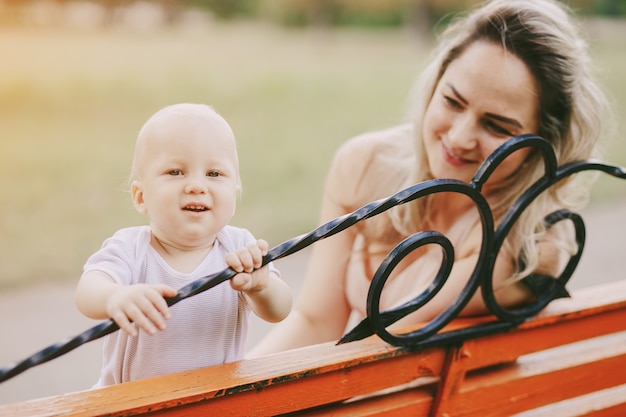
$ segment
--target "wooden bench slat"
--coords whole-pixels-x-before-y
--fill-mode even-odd
[[[556,300],[537,316],[520,325],[514,331],[466,341],[464,344],[467,370],[477,369],[499,363],[511,362],[520,356],[574,342],[617,332],[624,329],[626,321],[626,280],[595,287],[587,288],[572,292],[573,298]],[[480,344],[480,349],[476,348],[475,344]],[[488,343],[483,342],[488,339]]]
[[[264,357],[116,385],[96,390],[67,394],[57,398],[54,411],[69,416],[129,415],[156,409],[205,404],[207,398],[224,397],[220,402],[211,399],[212,407],[218,407],[227,415],[237,415],[230,403],[239,403],[244,393],[262,390],[266,408],[281,412],[293,411],[290,406],[282,401],[286,391],[295,390],[292,400],[299,408],[319,405],[316,395],[326,398],[324,402],[341,400],[414,380],[419,377],[437,375],[441,372],[444,352],[432,349],[416,358],[373,337],[363,342],[337,346],[329,343]],[[36,414],[44,416],[51,412],[49,399],[38,399],[21,404],[23,409],[10,410],[11,405],[0,406],[0,416],[4,416],[4,410],[9,410],[7,416]],[[354,380],[354,375],[368,371],[367,364],[398,358],[384,365],[390,371],[375,378],[368,376],[360,379],[361,385],[346,382]],[[275,391],[270,388],[279,384],[281,392],[276,395],[277,407],[270,407]],[[343,377],[345,372],[350,372],[352,379]]]
[[[428,415],[431,408],[434,389],[432,386],[427,386],[399,391],[363,398],[353,401],[333,404],[308,410],[300,411],[290,415],[301,417],[324,417],[322,416],[343,417],[354,416],[365,417],[398,415]]]
[[[556,358],[565,356],[565,344],[626,330],[626,281],[575,292],[572,300],[557,300],[535,318],[508,332],[472,339],[451,347],[437,347],[414,352],[388,345],[376,336],[341,346],[327,343],[264,357],[154,378],[88,391],[0,406],[0,416],[21,417],[68,415],[76,417],[150,415],[182,416],[190,413],[232,416],[239,415],[297,413],[306,410],[307,415],[382,415],[413,407],[416,415],[438,415],[477,415],[478,405],[466,403],[469,393],[484,394],[483,405],[490,405],[489,391],[503,401],[515,389],[526,391],[526,400],[518,400],[519,407],[508,404],[509,415],[528,406],[536,407],[561,398],[540,392],[537,387],[567,378],[567,396],[578,395],[607,386],[623,383],[619,377],[599,377],[599,371],[608,371],[626,363],[624,352],[616,351],[596,358],[580,349],[580,365],[562,362],[562,368],[546,367],[547,352],[533,353],[555,347]],[[440,378],[440,384],[415,387],[383,396],[370,395],[424,377]],[[489,322],[493,317],[455,320],[448,328],[461,328],[472,324]],[[532,359],[545,368],[534,375],[527,373]],[[589,376],[589,385],[578,383],[575,376],[583,372]],[[465,414],[457,414],[458,407],[466,408]],[[506,362],[512,363],[505,367],[493,367]],[[622,411],[621,403],[610,406]],[[338,402],[349,398],[354,399],[346,404]]]
[[[517,414],[512,417],[552,417],[556,416],[565,417],[622,417],[626,415],[626,385],[622,385],[611,388],[577,397],[528,411]]]
[[[273,383],[263,388],[261,392],[251,391],[249,404],[257,404],[262,401],[263,407],[260,411],[261,416],[269,410],[278,414],[293,412],[312,407],[348,399],[412,381],[418,378],[431,375],[433,362],[442,362],[434,356],[441,356],[439,351],[433,351],[434,355],[427,354],[423,361],[426,366],[418,366],[422,361],[408,355],[404,355],[374,363],[365,363],[352,366],[348,369],[337,369],[330,372],[309,375],[305,378],[291,381],[287,384],[281,383]],[[236,410],[237,406],[242,404],[241,399],[231,395],[223,398],[224,404],[230,404],[231,408]],[[239,412],[221,413],[219,415],[249,415],[249,410],[244,413]],[[386,372],[380,372],[382,366]],[[215,412],[211,407],[211,413]]]
[[[564,350],[558,349],[522,357],[515,363],[492,370],[485,370],[468,375],[460,391],[453,398],[454,406],[449,408],[451,415],[464,416],[512,415],[512,414],[610,387],[626,384],[626,374],[623,370],[626,359],[626,331],[616,335],[578,343]]]

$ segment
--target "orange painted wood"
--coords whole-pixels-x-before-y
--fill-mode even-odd
[[[586,403],[584,409],[579,409],[575,412],[569,415],[575,417],[622,417],[626,416],[626,404],[622,403],[611,407],[605,408],[598,408],[592,404]],[[624,396],[620,398],[624,401]]]
[[[255,414],[262,415],[279,414],[298,411],[316,406],[345,400],[355,396],[367,394],[408,382],[433,373],[431,367],[434,363],[440,372],[441,359],[435,356],[441,356],[437,351],[433,351],[434,355],[427,353],[419,360],[407,355],[400,356],[385,360],[354,365],[346,369],[338,369],[330,372],[310,373],[306,377],[287,381],[275,381],[258,390],[248,390],[236,395],[226,395],[219,399],[219,403],[196,403],[189,410],[201,415],[240,416]]]
[[[440,414],[445,415],[449,405],[450,399],[454,398],[462,385],[466,375],[467,369],[466,355],[468,354],[463,345],[458,346],[452,346],[448,348],[446,359],[437,392],[433,402],[433,407],[432,414],[436,415]]]
[[[537,316],[522,324],[514,331],[466,341],[463,346],[465,351],[463,359],[468,370],[477,369],[496,364],[510,362],[523,355],[570,343],[620,331],[626,329],[626,280],[595,287],[586,288],[572,293],[572,298],[556,300]]]
[[[426,376],[438,375],[441,371],[444,355],[444,350],[434,349],[423,352],[417,357],[383,342],[375,336],[363,341],[339,346],[329,343],[260,358],[122,384],[101,389],[43,399],[12,405],[0,406],[0,416],[50,416],[59,414],[71,416],[96,416],[147,415],[157,410],[172,410],[171,415],[177,415],[176,409],[199,410],[209,408],[220,415],[250,415],[250,410],[258,408],[259,414],[276,413],[285,413],[373,392]]]
[[[450,401],[451,405],[446,411],[451,415],[462,417],[469,416],[509,416],[516,413],[608,388],[626,384],[626,331],[610,337],[582,342],[578,345],[527,356],[510,365],[469,374],[460,390]]]
[[[580,410],[576,416],[577,417],[622,417],[626,416],[626,402],[621,404],[617,404],[608,408],[596,409],[597,406],[591,406],[588,404],[584,411]],[[624,400],[625,396],[621,396],[621,400]]]
[[[552,417],[556,416],[567,417],[621,417],[626,416],[626,403],[624,400],[626,397],[626,384],[616,387],[585,395],[568,400],[548,405],[537,409],[515,415],[518,417]]]
[[[431,406],[433,396],[434,388],[428,385],[424,387],[414,388],[377,395],[351,402],[347,402],[301,411],[294,414],[300,417],[318,417],[357,416],[362,417],[407,415],[418,416],[428,416]]]
[[[572,299],[552,304],[542,313],[513,331],[466,341],[454,357],[457,363],[448,366],[444,379],[457,381],[463,377],[467,371],[513,362],[521,356],[578,341],[626,329],[626,283],[613,283],[602,288],[586,289],[574,294]],[[466,404],[457,405],[462,396],[458,389],[468,389],[469,379],[462,383],[454,382],[445,390],[443,386],[440,391],[440,397],[436,399],[433,415],[465,415],[460,410],[470,411],[471,406]],[[515,402],[511,397],[507,397],[507,390],[512,388],[503,383],[497,388],[503,388],[495,397]],[[559,400],[542,393],[540,387],[538,396],[548,403]],[[512,411],[495,408],[497,415],[509,415]],[[493,402],[472,393],[472,398],[480,399],[484,405]],[[617,363],[626,369],[626,358],[617,358]],[[490,372],[485,374],[487,379],[495,378],[496,373],[492,372],[493,368],[489,368]],[[466,415],[489,415],[486,410],[481,409],[474,414]],[[530,401],[523,401],[524,409],[532,408]],[[597,388],[587,385],[584,392],[590,392]],[[576,395],[573,389],[567,392],[568,397]],[[599,367],[597,363],[589,367]],[[611,382],[609,386],[619,384]]]
[[[328,343],[249,360],[128,383],[101,389],[0,406],[0,416],[101,416],[270,415],[286,413],[309,415],[393,415],[409,409],[413,415],[462,416],[507,415],[626,383],[626,345],[626,339],[610,343],[592,338],[625,330],[611,338],[626,335],[626,281],[580,291],[570,300],[557,300],[535,318],[506,333],[469,340],[455,347],[439,347],[413,352],[390,346],[375,336],[361,341],[339,346]],[[495,319],[491,317],[455,320],[448,328],[458,328]],[[605,406],[606,412],[623,409],[624,400]],[[582,345],[565,346],[582,340]],[[426,382],[404,386],[416,380]]]

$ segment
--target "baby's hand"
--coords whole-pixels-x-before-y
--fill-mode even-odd
[[[269,278],[269,271],[267,265],[261,268],[263,256],[267,254],[268,250],[268,243],[260,238],[256,243],[250,244],[226,255],[225,261],[232,269],[240,273],[231,279],[231,287],[237,291],[254,292],[263,290],[267,285]]]
[[[154,334],[157,330],[163,330],[166,326],[164,321],[170,317],[170,312],[164,297],[174,297],[178,291],[171,287],[164,285],[158,285],[138,284],[127,286],[119,286],[113,293],[109,299],[106,308],[107,313],[118,325],[122,329],[132,336],[138,336],[137,328],[140,328],[150,334]]]

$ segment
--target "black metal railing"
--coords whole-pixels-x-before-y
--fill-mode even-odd
[[[584,223],[579,215],[566,210],[556,211],[545,218],[548,227],[565,220],[573,222],[578,246],[577,253],[572,256],[559,277],[555,277],[555,283],[530,304],[516,309],[506,309],[499,305],[494,296],[492,276],[496,257],[508,233],[523,211],[542,193],[559,181],[575,173],[590,170],[600,171],[621,179],[626,179],[626,168],[594,160],[580,161],[558,167],[555,154],[549,142],[535,135],[522,135],[509,140],[490,155],[481,166],[470,183],[447,179],[439,179],[422,182],[402,190],[390,197],[367,204],[353,212],[325,223],[309,233],[291,239],[271,249],[263,260],[263,265],[301,250],[318,241],[336,234],[365,219],[373,217],[393,207],[434,193],[449,192],[463,194],[472,199],[479,213],[483,237],[477,262],[467,283],[453,303],[423,327],[410,333],[396,334],[388,332],[387,327],[426,304],[444,285],[454,263],[454,249],[449,239],[436,231],[422,231],[408,237],[394,248],[383,261],[373,277],[367,299],[367,317],[339,340],[338,345],[376,334],[389,343],[409,349],[415,349],[462,340],[511,329],[534,315],[560,294],[576,267],[582,253],[585,237]],[[533,147],[542,154],[545,167],[544,175],[523,193],[507,212],[496,228],[491,210],[481,190],[490,175],[508,155],[524,147]],[[379,303],[381,292],[391,272],[403,258],[417,248],[431,244],[440,245],[443,255],[440,268],[429,287],[413,299],[393,309],[379,312]],[[0,383],[5,381],[33,367],[61,356],[88,342],[98,339],[119,329],[113,320],[108,320],[70,339],[63,340],[42,350],[19,362],[0,369]],[[455,318],[480,287],[487,309],[497,317],[496,321],[454,331],[437,333]],[[179,289],[178,294],[166,300],[169,306],[212,288],[236,276],[235,270],[228,268],[220,272],[197,280]]]

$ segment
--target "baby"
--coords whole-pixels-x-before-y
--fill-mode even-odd
[[[208,105],[183,103],[169,106],[155,113],[140,130],[136,143],[131,176],[131,197],[136,210],[149,218],[149,225],[121,229],[104,242],[101,249],[88,259],[76,290],[75,302],[81,312],[92,319],[113,319],[122,330],[106,336],[103,351],[103,366],[97,387],[239,360],[243,357],[250,309],[265,321],[278,322],[285,318],[291,310],[292,298],[291,291],[272,264],[259,268],[268,249],[267,242],[255,239],[249,231],[228,224],[234,214],[240,185],[237,149],[233,132],[227,122]],[[231,280],[168,308],[165,298],[176,296],[177,289],[195,280],[220,271],[230,266],[238,273]]]

